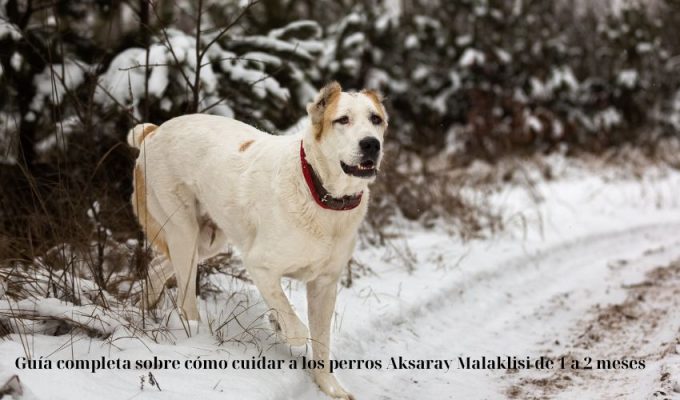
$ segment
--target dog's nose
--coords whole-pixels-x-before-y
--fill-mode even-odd
[[[364,137],[359,143],[360,148],[364,157],[370,158],[372,159],[376,159],[380,150],[381,145],[378,139],[374,137]]]

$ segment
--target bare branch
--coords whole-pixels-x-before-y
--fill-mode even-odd
[[[200,92],[200,78],[201,64],[202,58],[204,53],[200,50],[202,14],[203,8],[203,0],[198,0],[198,10],[196,20],[196,27],[195,50],[196,63],[194,81],[194,85],[192,88],[193,95],[192,112],[197,112]]]

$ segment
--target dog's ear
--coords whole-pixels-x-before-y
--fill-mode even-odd
[[[342,89],[339,83],[334,81],[323,87],[315,97],[314,101],[307,104],[307,111],[311,121],[311,123],[315,131],[315,135],[318,139],[323,129],[324,119],[324,114],[331,104],[335,102],[342,91]]]
[[[385,108],[383,102],[384,102],[384,98],[381,93],[375,90],[371,89],[365,89],[360,92],[367,96],[374,104],[378,110],[381,116],[387,125],[388,120],[388,116]]]

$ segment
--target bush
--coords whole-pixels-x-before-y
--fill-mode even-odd
[[[398,165],[417,165],[412,160],[445,155],[451,168],[481,158],[493,161],[508,154],[545,152],[557,149],[600,151],[625,143],[654,142],[660,135],[676,135],[680,125],[679,41],[674,27],[680,23],[680,3],[676,0],[660,0],[656,8],[633,2],[620,10],[574,10],[569,2],[475,0],[394,2],[265,0],[259,3],[183,2],[119,2],[61,1],[51,4],[6,0],[0,2],[0,160],[8,189],[2,191],[0,218],[3,244],[20,238],[27,245],[48,248],[78,231],[89,236],[91,229],[77,229],[85,209],[98,200],[105,216],[125,223],[106,223],[128,233],[135,230],[128,203],[132,157],[123,144],[126,131],[136,122],[160,123],[175,116],[192,112],[206,112],[235,117],[274,133],[290,128],[305,116],[305,105],[323,83],[335,78],[348,88],[372,87],[384,91],[391,117],[389,142],[398,144]],[[385,196],[393,196],[404,216],[418,219],[446,203],[462,207],[455,194],[411,196],[420,181],[434,178],[426,162],[402,175],[421,174],[381,189]],[[81,198],[69,199],[66,193],[77,193]]]

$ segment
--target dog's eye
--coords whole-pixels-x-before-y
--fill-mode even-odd
[[[375,125],[379,125],[383,122],[382,118],[375,114],[372,114],[369,119],[370,119],[371,123]]]
[[[339,118],[338,118],[332,122],[334,123],[338,123],[342,125],[347,125],[349,122],[349,117],[347,116],[343,116]]]

